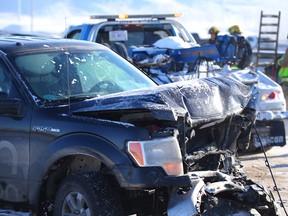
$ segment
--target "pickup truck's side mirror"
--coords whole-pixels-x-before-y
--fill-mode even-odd
[[[0,115],[9,116],[18,118],[22,118],[24,116],[25,112],[25,108],[23,103],[20,99],[14,98],[9,99],[8,96],[8,94],[4,92],[0,92]]]

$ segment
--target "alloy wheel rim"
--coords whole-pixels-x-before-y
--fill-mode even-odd
[[[64,216],[76,216],[74,215],[81,216],[91,216],[91,212],[86,201],[84,197],[81,193],[73,191],[66,195],[62,205],[62,211],[61,215]]]

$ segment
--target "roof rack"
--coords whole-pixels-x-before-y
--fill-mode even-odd
[[[145,18],[154,19],[163,20],[169,17],[175,17],[173,18],[179,17],[183,14],[180,13],[176,13],[172,14],[147,14],[131,15],[127,14],[111,15],[92,15],[91,14],[90,19],[107,19],[107,21],[114,21],[117,19],[136,19]]]

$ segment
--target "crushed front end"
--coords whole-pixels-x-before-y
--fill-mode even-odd
[[[123,122],[146,129],[150,136],[150,140],[133,140],[127,141],[126,150],[132,160],[137,165],[126,169],[126,186],[122,181],[123,205],[128,214],[159,215],[167,215],[171,216],[182,215],[237,215],[241,213],[245,215],[278,215],[273,198],[264,187],[254,182],[247,177],[237,156],[237,150],[249,142],[248,138],[257,113],[250,107],[251,89],[242,83],[228,77],[210,77],[212,78],[195,79],[184,82],[172,83],[144,90],[140,90],[112,95],[94,100],[90,110],[85,104],[85,109],[74,111],[79,115],[88,115],[110,120]],[[173,154],[165,155],[170,150]],[[83,103],[92,103],[91,100]],[[180,162],[177,151],[180,153]]]
[[[252,129],[252,125],[255,121],[257,112],[253,109],[249,107],[249,91],[239,84],[225,80],[225,82],[221,79],[217,87],[213,89],[215,82],[209,84],[213,91],[206,91],[208,97],[217,98],[218,102],[212,100],[209,104],[199,103],[197,109],[189,112],[190,114],[201,113],[201,118],[196,115],[191,121],[192,123],[191,128],[182,132],[179,128],[179,135],[183,134],[183,139],[186,144],[181,147],[183,154],[184,169],[190,177],[191,183],[191,187],[181,188],[174,188],[174,194],[169,202],[168,215],[251,215],[279,215],[278,209],[274,202],[274,199],[264,186],[251,180],[246,174],[237,155],[237,150],[243,148],[248,145]],[[218,117],[208,118],[202,118],[220,110]],[[241,109],[234,109],[240,105]],[[220,92],[219,95],[214,92]]]
[[[268,215],[279,215],[277,207],[271,194],[262,185],[251,180],[246,174],[237,155],[236,149],[238,149],[238,140],[247,137],[244,135],[251,130],[251,125],[255,116],[255,111],[250,109],[245,109],[241,114],[234,115],[212,125],[204,125],[194,128],[194,136],[186,142],[186,155],[184,162],[186,169],[191,181],[191,186],[184,188],[175,188],[174,193],[170,201],[168,211],[168,216],[175,215]]]

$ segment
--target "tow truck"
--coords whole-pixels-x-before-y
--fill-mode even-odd
[[[174,19],[182,15],[180,14],[157,14],[135,15],[121,14],[123,15],[93,15],[89,17],[92,19],[99,19],[103,21],[91,24],[83,24],[76,26],[71,26],[65,34],[65,38],[84,40],[104,44],[122,56],[130,61],[148,75],[158,84],[162,84],[191,79],[206,76],[231,76],[250,86],[253,90],[253,96],[251,102],[257,111],[256,124],[257,132],[252,129],[252,133],[247,135],[246,140],[242,145],[246,145],[246,151],[254,151],[263,147],[268,149],[274,146],[282,146],[286,145],[284,119],[287,119],[286,104],[281,86],[263,73],[260,69],[250,67],[252,59],[252,50],[250,45],[242,35],[220,35],[217,39],[217,44],[213,44],[199,45],[188,30],[180,23]]]

